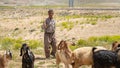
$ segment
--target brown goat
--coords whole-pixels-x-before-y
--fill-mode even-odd
[[[112,51],[115,51],[119,46],[120,48],[120,43],[117,41],[116,41],[112,43]]]
[[[12,59],[12,53],[9,51],[11,50],[7,51],[6,52],[4,55],[0,55],[0,68],[6,68],[8,61]]]
[[[58,46],[56,54],[56,63],[58,66],[58,68],[59,68],[60,61],[61,62],[63,62],[65,64],[65,68],[69,68],[69,64],[71,64],[72,63],[71,54],[72,53],[69,47],[68,48],[68,43],[67,42],[62,40],[62,42],[61,40]]]

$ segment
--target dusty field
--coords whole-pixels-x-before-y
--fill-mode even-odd
[[[56,20],[56,37],[58,42],[62,39],[66,39],[66,40],[70,39],[75,38],[75,40],[77,40],[81,38],[84,39],[86,39],[92,36],[96,36],[113,35],[120,35],[120,11],[88,11],[70,10],[72,11],[66,10],[55,10],[55,16],[54,16]],[[42,23],[44,22],[45,18],[47,18],[47,8],[11,8],[6,8],[4,9],[0,9],[0,37],[2,38],[6,37],[15,38],[21,38],[25,40],[33,39],[39,40],[43,42],[43,35],[44,33],[42,29],[41,28]],[[44,56],[44,52],[43,47],[39,47],[36,49],[32,49],[36,57],[35,64],[35,68],[56,68],[55,61],[55,59],[45,59]],[[12,50],[14,56],[12,62],[11,60],[8,68],[21,68],[21,58],[19,55],[19,50]],[[65,28],[62,27],[61,23],[63,23],[64,22],[71,22],[73,23],[69,30],[69,27]],[[111,17],[100,18],[98,18],[102,16],[100,15],[111,15]],[[84,66],[80,68],[91,68],[89,67]],[[62,63],[61,66],[60,64],[61,68],[63,68],[64,67]],[[92,17],[95,15],[95,16],[98,15],[98,17]],[[90,16],[89,18],[89,15],[93,15],[93,16]],[[88,17],[84,17],[87,15]],[[0,50],[3,51],[5,50]],[[95,18],[95,22],[94,20]],[[66,25],[62,25],[64,26]],[[90,24],[91,23],[93,24]]]

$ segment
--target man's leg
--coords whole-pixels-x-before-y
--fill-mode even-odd
[[[52,48],[51,55],[55,57],[56,49],[56,39],[54,38],[51,43]]]
[[[49,39],[49,35],[48,34],[44,34],[44,47],[46,59],[47,58],[51,57],[50,56],[50,46]]]

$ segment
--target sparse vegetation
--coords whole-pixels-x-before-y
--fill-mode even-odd
[[[43,43],[41,41],[37,40],[28,40],[29,45],[32,49],[36,49],[38,47],[43,47]]]
[[[74,26],[75,23],[73,22],[63,22],[61,23],[62,29],[64,29],[71,30]]]
[[[36,49],[38,47],[43,47],[43,43],[41,41],[37,40],[24,40],[21,38],[16,39],[7,37],[0,40],[1,44],[0,42],[1,48],[2,49],[14,49],[15,50],[20,48],[22,44],[26,42],[27,43],[28,43],[31,49]]]
[[[78,40],[77,45],[81,47],[82,46],[98,46],[99,45],[104,46],[104,44],[106,44],[110,45],[115,41],[120,41],[120,36],[118,35],[114,35],[116,36],[105,36],[95,37],[91,37],[86,40],[85,40],[82,39]]]
[[[11,6],[0,6],[0,8],[4,8],[9,9],[15,8]]]
[[[72,18],[73,20],[75,19],[78,18],[78,20],[76,20],[76,24],[91,24],[91,25],[96,25],[97,24],[98,20],[103,20],[103,21],[106,21],[107,19],[114,18],[116,17],[116,15],[109,15],[109,14],[108,15],[105,15],[105,14],[92,14],[92,13],[88,13],[88,14],[80,14],[79,16],[78,14],[71,15],[72,14],[66,13],[67,15],[64,14],[64,16],[60,16],[63,17],[63,19],[66,19],[69,22]],[[62,26],[64,26],[64,27],[69,29],[69,27],[67,25],[71,25],[71,23],[69,24],[65,22],[62,22],[63,24]],[[83,20],[79,22],[79,19],[84,18],[85,20]],[[66,24],[67,24],[67,25]]]
[[[115,41],[120,41],[120,36],[119,35],[115,35],[113,36],[102,36],[98,37],[92,36],[94,37],[90,37],[87,39],[79,39],[77,42],[76,46],[71,46],[69,47],[73,50],[79,47],[88,46],[100,46],[110,45]],[[109,46],[109,47],[110,47],[111,46]]]

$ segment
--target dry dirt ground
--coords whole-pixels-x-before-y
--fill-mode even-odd
[[[47,16],[47,10],[49,9],[32,8],[15,8],[13,9],[0,9],[0,37],[5,37],[18,38],[20,37],[26,40],[27,39],[35,39],[44,41],[43,40],[43,35],[44,33],[42,29],[41,30],[41,26],[43,22]],[[75,26],[70,30],[69,31],[65,29],[63,30],[61,30],[61,26],[59,26],[59,23],[66,21],[68,19],[63,18],[59,18],[60,14],[63,13],[70,12],[68,13],[74,14],[94,12],[94,13],[98,12],[99,13],[105,13],[114,14],[114,13],[119,15],[120,13],[120,11],[87,11],[71,10],[73,11],[63,10],[56,10],[55,13],[55,18],[57,22],[56,33],[56,37],[58,42],[62,39],[68,39],[75,38],[77,40],[81,38],[84,39],[86,39],[92,36],[96,36],[111,35],[120,35],[120,17],[111,18],[104,21],[105,20],[98,20],[96,25],[86,24],[73,25]],[[35,68],[56,68],[55,61],[55,59],[45,59],[44,56],[44,52],[43,48],[38,48],[33,50],[32,50],[35,54],[36,58],[35,63]],[[21,68],[21,57],[19,55],[19,50],[11,50],[13,51],[14,59],[10,61],[9,66],[8,68]],[[77,21],[79,22],[85,19],[83,18],[71,18],[73,19],[69,19],[69,21]],[[89,67],[84,66],[80,68],[91,68]],[[63,68],[64,68],[63,64],[61,64],[60,67]]]

